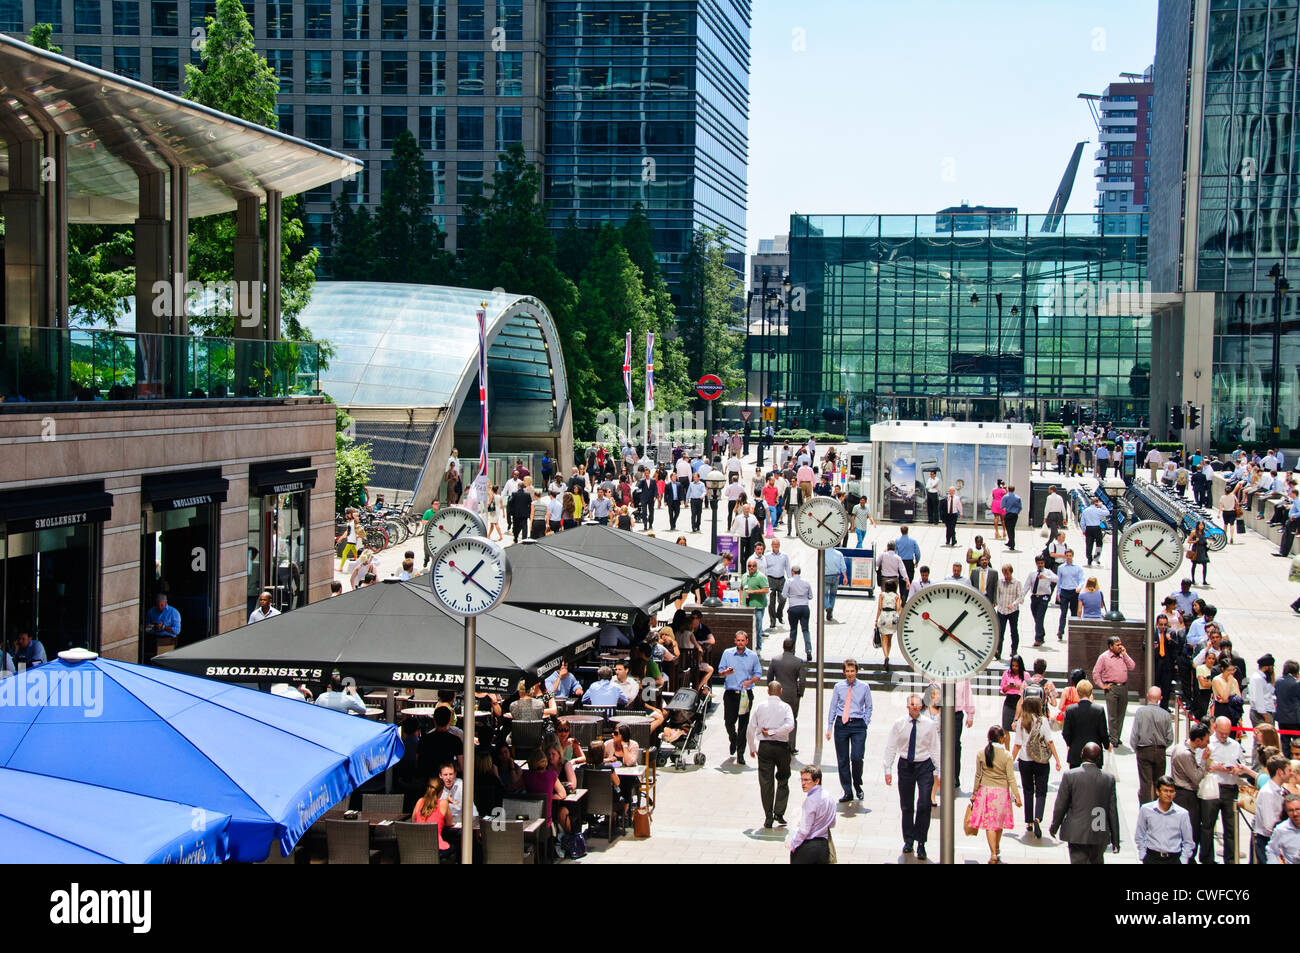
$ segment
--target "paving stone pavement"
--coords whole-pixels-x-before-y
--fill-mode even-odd
[[[702,768],[661,770],[651,838],[640,840],[625,834],[609,846],[599,836],[588,839],[590,854],[581,863],[787,863],[784,832],[764,830],[754,759],[743,769],[729,761],[720,703],[710,716],[702,747],[708,760]],[[1219,608],[1219,620],[1252,671],[1255,658],[1268,651],[1280,660],[1300,656],[1300,619],[1288,608],[1300,588],[1287,580],[1288,561],[1270,557],[1275,545],[1255,533],[1246,533],[1233,545],[1211,556],[1212,585],[1194,587]],[[866,746],[864,802],[841,811],[834,833],[840,863],[917,863],[914,857],[901,854],[901,813],[896,789],[884,786],[882,759],[886,726],[906,711],[903,692],[878,692]],[[1045,542],[1039,531],[1021,527],[1018,553],[1007,553],[1004,541],[992,540],[992,526],[960,525],[958,549],[944,548],[942,527],[921,522],[909,527],[936,579],[949,575],[953,561],[962,561],[977,532],[985,536],[997,566],[1009,560],[1022,580]],[[826,626],[826,658],[830,664],[851,656],[870,663],[881,658],[871,644],[877,602],[873,599],[841,595],[836,607],[837,622]],[[1045,836],[1060,775],[1052,771],[1042,842],[1026,835],[1023,823],[1003,836],[1002,855],[1006,863],[1068,863],[1066,846]],[[1107,856],[1107,863],[1137,863],[1131,840],[1138,806],[1136,760],[1125,747],[1117,757],[1122,853]],[[974,761],[990,725],[1000,722],[1000,699],[977,695],[974,726],[963,731],[961,781],[973,781]],[[1048,645],[1032,649],[1032,619],[1021,613],[1022,651],[1028,664],[1041,655],[1053,672],[1066,669],[1065,644],[1054,639],[1057,611],[1048,614]],[[708,550],[710,519],[707,509],[701,533],[689,533],[689,514],[670,530],[666,508],[657,508],[652,532],[670,541],[683,534],[690,546]],[[959,863],[985,863],[989,857],[984,837],[966,837],[959,829],[969,790],[958,800],[956,856]],[[1120,608],[1130,620],[1143,617],[1144,587],[1120,570]],[[782,547],[810,579],[815,576],[816,554],[780,527]],[[813,757],[813,697],[804,695],[797,744],[802,757]],[[839,796],[833,741],[825,742],[821,764],[828,787]],[[416,539],[379,556],[384,575],[397,573],[403,549],[418,547]],[[1110,601],[1110,539],[1093,571]],[[869,534],[880,550],[898,535],[898,525],[883,522]],[[780,642],[788,633],[782,628],[765,639],[761,654],[767,660],[780,653]],[[787,818],[795,823],[802,800],[795,767]],[[939,855],[939,822],[935,817],[928,845],[931,862]],[[1067,539],[1083,553],[1083,532],[1071,524]],[[1156,589],[1158,599],[1177,588],[1177,577]],[[1062,485],[1095,487],[1095,480],[1067,478]],[[724,531],[725,503],[719,511],[719,532]],[[896,652],[893,663],[905,664]]]

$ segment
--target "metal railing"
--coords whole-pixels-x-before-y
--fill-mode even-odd
[[[103,330],[0,326],[0,402],[82,402],[163,399],[278,398],[319,394],[320,347],[317,343],[135,333]]]

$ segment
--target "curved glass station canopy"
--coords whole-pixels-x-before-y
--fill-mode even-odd
[[[355,418],[358,439],[370,442],[377,467],[373,485],[404,497],[414,494],[421,505],[438,494],[444,461],[454,445],[467,462],[477,459],[480,407],[477,394],[478,329],[476,312],[483,304],[487,321],[489,445],[494,454],[517,456],[546,452],[560,456],[571,449],[571,419],[563,360],[554,321],[540,300],[523,295],[442,286],[364,282],[318,282],[300,319],[316,339],[329,341],[336,351],[320,378],[321,388]]]

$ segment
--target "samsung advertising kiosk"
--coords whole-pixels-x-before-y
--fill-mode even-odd
[[[932,472],[937,472],[941,500],[950,486],[955,487],[963,505],[962,523],[992,523],[991,498],[999,480],[1018,487],[1018,494],[1027,500],[1030,483],[1033,430],[1030,424],[906,421],[896,420],[873,424],[870,433],[873,467],[871,486],[875,513],[879,518],[897,522],[925,521],[926,483]]]

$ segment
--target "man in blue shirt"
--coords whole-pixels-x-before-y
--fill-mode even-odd
[[[858,666],[855,659],[849,658],[843,662],[845,678],[836,684],[829,708],[825,734],[827,741],[834,736],[840,781],[844,794],[840,799],[840,803],[848,803],[856,796],[859,801],[863,798],[863,763],[866,735],[872,712],[872,695],[869,686],[857,679]]]
[[[603,666],[598,669],[598,681],[588,688],[582,699],[584,704],[594,706],[611,708],[625,706],[626,698],[623,692],[613,681],[613,672],[609,666]]]
[[[583,689],[578,681],[569,671],[567,661],[562,661],[557,671],[548,678],[545,683],[546,690],[554,697],[565,698],[574,695],[583,695]]]
[[[1074,551],[1068,548],[1065,553],[1064,562],[1057,567],[1058,583],[1055,602],[1061,607],[1058,625],[1058,641],[1063,640],[1067,619],[1073,616],[1077,610],[1079,593],[1086,580],[1083,568],[1074,563]]]
[[[916,541],[909,536],[909,527],[905,525],[900,528],[900,536],[895,542],[895,552],[903,561],[907,571],[908,580],[916,578],[916,564],[920,558],[920,548]]]
[[[1111,455],[1106,443],[1099,443],[1095,451],[1095,457],[1100,481],[1104,481],[1106,477]]]
[[[1193,581],[1189,578],[1183,578],[1180,584],[1180,590],[1170,594],[1175,601],[1178,609],[1190,617],[1193,613],[1192,605],[1199,595],[1192,590]]]
[[[1096,558],[1100,559],[1104,538],[1102,527],[1110,514],[1108,509],[1101,505],[1095,497],[1089,505],[1083,509],[1080,515],[1080,523],[1085,533],[1085,552],[1087,565],[1092,567],[1095,549]]]
[[[691,516],[691,526],[692,532],[700,532],[701,526],[702,514],[707,491],[707,487],[701,478],[700,471],[696,470],[693,474],[687,488],[686,497],[690,504]]]
[[[1023,503],[1020,497],[1016,494],[1014,485],[1008,485],[1007,490],[1001,501],[1004,512],[1003,520],[1007,538],[1007,551],[1016,553],[1015,544],[1015,529],[1018,519],[1023,507]]]
[[[735,632],[734,647],[723,651],[717,674],[724,678],[724,721],[729,738],[730,754],[735,756],[737,765],[744,765],[744,747],[746,743],[750,708],[752,704],[752,687],[762,676],[762,665],[757,653],[748,650],[748,634],[742,630]],[[742,692],[745,698],[744,709],[742,713]]]
[[[175,637],[179,636],[181,628],[181,618],[178,610],[168,605],[168,597],[166,593],[160,591],[156,596],[156,604],[146,612],[144,629],[148,632],[160,636],[166,636]]]
[[[32,638],[29,632],[23,631],[18,634],[13,659],[13,663],[19,671],[45,663],[48,659],[44,648],[41,642]]]
[[[825,574],[823,579],[824,593],[824,601],[827,623],[836,623],[833,614],[839,585],[847,582],[846,571],[846,563],[841,553],[835,548],[831,548],[825,551]]]

